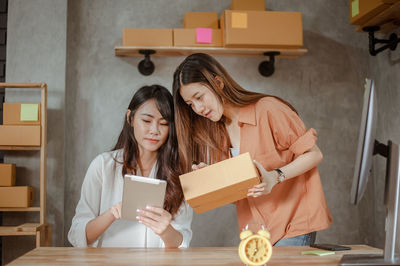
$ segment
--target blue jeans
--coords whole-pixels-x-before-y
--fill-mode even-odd
[[[273,245],[276,246],[308,246],[313,243],[315,242],[316,232],[311,232],[313,233],[310,233],[302,235],[289,238],[285,238],[278,241]]]

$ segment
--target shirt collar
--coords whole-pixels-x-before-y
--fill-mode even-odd
[[[244,123],[248,124],[253,125],[255,126],[257,124],[256,121],[256,115],[255,104],[250,104],[246,106],[240,108],[239,115],[239,121],[238,121],[240,128]]]

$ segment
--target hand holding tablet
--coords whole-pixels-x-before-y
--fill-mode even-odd
[[[125,175],[124,180],[122,203],[121,214],[121,218],[124,219],[136,220],[137,212],[138,209],[146,210],[146,206],[163,207],[164,201],[165,192],[167,183],[163,180],[155,179],[146,177],[142,177],[133,175]]]

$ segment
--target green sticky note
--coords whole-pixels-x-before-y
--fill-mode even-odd
[[[37,104],[21,104],[20,120],[23,121],[38,121],[39,109],[39,105]]]
[[[243,29],[247,28],[247,13],[232,12],[232,19],[231,23],[232,28],[243,28]]]
[[[314,255],[319,256],[332,255],[336,253],[334,251],[320,250],[311,250],[309,251],[302,251],[301,254],[304,255]]]
[[[359,14],[359,0],[353,0],[351,5],[352,17],[353,17]]]

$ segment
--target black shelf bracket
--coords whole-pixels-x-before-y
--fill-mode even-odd
[[[373,155],[379,154],[380,155],[386,158],[388,157],[389,151],[389,145],[385,145],[385,144],[378,142],[380,141],[375,140],[374,143]]]
[[[144,55],[145,56],[143,60],[139,62],[138,67],[139,72],[143,75],[147,76],[152,74],[153,73],[155,68],[154,63],[150,60],[150,56],[151,54],[155,54],[157,52],[154,50],[139,50],[139,53]]]
[[[150,56],[151,55],[156,53],[156,51],[151,49],[142,49],[138,51],[140,55],[141,54],[144,55],[144,59],[139,62],[138,67],[139,72],[143,75],[147,76],[151,75],[154,71],[155,70],[155,66],[153,62],[151,61]],[[275,57],[281,54],[279,51],[273,51],[269,52],[264,52],[264,56],[268,56],[270,60],[265,60],[260,63],[258,67],[258,70],[261,75],[265,77],[269,77],[270,76],[274,73],[275,69]]]
[[[280,55],[280,52],[276,51],[271,51],[273,52],[265,52],[264,54],[265,56],[269,56],[269,60],[266,60],[260,63],[258,68],[259,72],[262,76],[267,77],[271,76],[274,72],[275,68],[274,69],[275,56]]]
[[[389,38],[390,39],[379,39],[375,38],[374,33],[379,30],[380,30],[380,26],[372,26],[368,27],[364,27],[363,30],[364,31],[368,32],[369,36],[369,49],[370,55],[375,56],[379,53],[389,48],[390,50],[394,51],[397,47],[397,45],[400,41],[396,33],[392,33]],[[377,49],[375,49],[376,44],[386,44],[384,45],[383,45]]]

